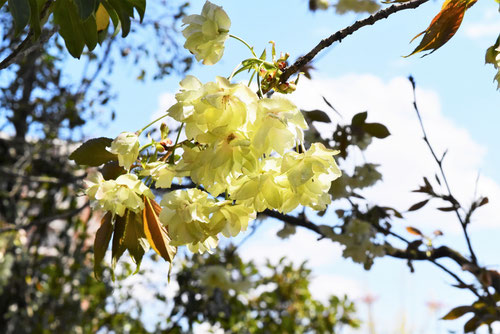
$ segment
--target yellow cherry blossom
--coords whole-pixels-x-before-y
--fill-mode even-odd
[[[184,18],[182,22],[188,26],[183,31],[183,35],[186,39],[184,47],[194,54],[198,61],[202,60],[203,64],[208,65],[212,65],[218,62],[222,57],[224,50],[224,44],[229,35],[229,30],[231,23],[229,18],[222,8],[207,1],[203,7],[201,15],[191,15]]]
[[[128,132],[122,132],[111,144],[109,151],[110,152],[117,155],[119,164],[121,166],[128,170],[130,169],[130,167],[137,158],[139,154],[139,150],[140,146],[139,139],[136,133]]]

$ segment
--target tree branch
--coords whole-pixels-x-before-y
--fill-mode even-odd
[[[448,200],[451,204],[461,225],[471,257],[473,262],[477,267],[477,258],[473,249],[470,238],[468,234],[467,228],[468,220],[470,219],[464,220],[458,210],[462,207],[452,194],[447,178],[442,165],[446,150],[441,159],[438,158],[430,142],[426,133],[422,118],[417,105],[416,98],[416,84],[413,77],[411,76],[408,78],[412,85],[414,101],[413,103],[414,109],[417,115],[422,132],[424,137],[423,138],[439,168],[439,170],[445,184],[448,194],[449,198]]]
[[[295,63],[285,69],[284,73],[281,76],[280,82],[284,83],[288,80],[290,76],[301,70],[307,63],[311,62],[316,55],[322,50],[330,46],[335,42],[339,42],[344,38],[352,34],[364,26],[373,25],[378,21],[386,18],[393,14],[402,10],[415,8],[430,0],[412,0],[399,4],[393,5],[381,10],[374,14],[364,19],[355,22],[354,24],[336,32],[329,37],[319,42],[310,52],[303,56],[298,58]]]
[[[38,48],[49,40],[57,31],[59,27],[54,27],[48,30],[44,30],[38,40],[32,43],[32,32],[30,31],[24,40],[14,49],[10,55],[0,62],[0,70],[4,69],[16,62],[21,58],[25,56],[33,51]]]
[[[457,275],[443,265],[437,262],[436,260],[442,258],[448,258],[454,261],[462,268],[467,267],[470,272],[476,276],[480,273],[480,268],[458,252],[446,246],[441,246],[441,247],[427,251],[420,251],[416,249],[402,249],[394,248],[386,255],[396,258],[409,260],[428,261],[432,263],[451,276],[461,285],[468,289],[479,298],[483,298],[473,287],[467,284]],[[320,235],[322,238],[327,237],[321,231],[318,225],[315,224],[304,218],[283,214],[270,210],[266,210],[261,214],[278,219],[286,223],[296,226],[300,226],[308,229]],[[389,233],[392,235],[398,237],[395,233]],[[403,238],[399,238],[408,243],[410,243]]]
[[[33,42],[32,38],[34,34],[31,28],[25,39],[14,49],[10,55],[0,62],[0,70],[4,69],[14,63],[19,61],[19,59],[25,56],[33,51],[48,41],[55,32],[57,32],[58,28],[57,26],[53,27],[53,28],[43,31],[37,40]],[[50,15],[49,9],[53,1],[50,0],[45,3],[40,15],[40,20],[44,20],[47,15]]]

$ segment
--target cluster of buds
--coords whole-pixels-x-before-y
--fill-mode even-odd
[[[288,65],[286,60],[290,57],[290,53],[281,53],[280,58],[276,59],[275,43],[272,41],[269,42],[272,44],[272,63],[265,63],[265,65],[259,69],[259,74],[262,79],[261,82],[261,89],[264,94],[272,90],[279,93],[286,94],[291,93],[296,90],[296,86],[298,78],[293,82],[289,82],[281,83],[281,76]]]

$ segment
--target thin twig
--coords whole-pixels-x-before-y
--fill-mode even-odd
[[[452,194],[446,175],[443,168],[443,163],[444,153],[442,159],[438,158],[430,142],[426,133],[422,118],[417,105],[416,98],[416,85],[414,80],[412,76],[408,78],[412,85],[414,101],[413,103],[414,109],[417,115],[423,135],[423,139],[425,142],[438,166],[443,180],[449,196],[451,204],[452,204],[457,217],[461,225],[471,257],[473,263],[477,265],[477,258],[472,247],[470,239],[467,230],[467,221],[463,219],[459,211],[462,206],[460,204]]]
[[[438,247],[439,248],[424,252],[413,249],[411,250],[404,250],[395,248],[389,253],[386,255],[393,257],[402,259],[413,260],[429,261],[441,269],[456,280],[461,285],[467,288],[477,297],[483,299],[483,298],[474,288],[467,284],[457,275],[443,265],[435,261],[440,258],[449,258],[455,261],[459,266],[472,265],[470,261],[465,258],[459,253],[450,248],[445,246]],[[270,210],[266,210],[263,214],[267,216],[275,218],[292,225],[304,227],[313,231],[322,237],[326,237],[320,230],[319,226],[307,220]],[[390,234],[408,244],[409,244],[409,241],[402,237],[390,231]]]
[[[404,3],[396,4],[381,10],[374,14],[364,19],[357,21],[353,24],[335,33],[319,42],[310,52],[303,56],[298,58],[291,66],[287,67],[281,77],[280,82],[285,83],[289,77],[302,69],[307,63],[311,62],[316,55],[322,50],[330,46],[335,42],[339,42],[347,36],[352,34],[364,26],[372,25],[381,20],[387,18],[391,15],[402,10],[409,9],[413,9],[418,7],[429,0],[412,0]]]

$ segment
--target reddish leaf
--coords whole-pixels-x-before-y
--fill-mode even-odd
[[[422,232],[416,228],[412,227],[407,227],[406,230],[411,234],[419,236],[423,236]]]
[[[101,224],[98,230],[97,230],[94,242],[94,274],[97,279],[100,279],[102,270],[101,263],[104,257],[110,241],[112,236],[113,228],[112,223],[111,225],[112,214],[108,212],[104,216],[101,221]]]
[[[427,29],[413,38],[412,41],[423,34],[425,34],[419,45],[408,57],[419,52],[427,50],[432,50],[431,53],[438,49],[451,39],[459,28],[461,24],[466,10],[474,4],[478,0],[446,0],[443,5],[441,11],[436,15]]]
[[[143,219],[144,231],[148,241],[153,249],[168,262],[171,262],[176,253],[176,248],[170,245],[171,240],[165,227],[160,222],[158,216],[161,211],[161,207],[154,201],[144,196],[144,201],[145,207],[143,211]]]
[[[488,197],[483,197],[480,202],[479,205],[479,207],[484,205],[488,203],[489,203],[489,201]]]

